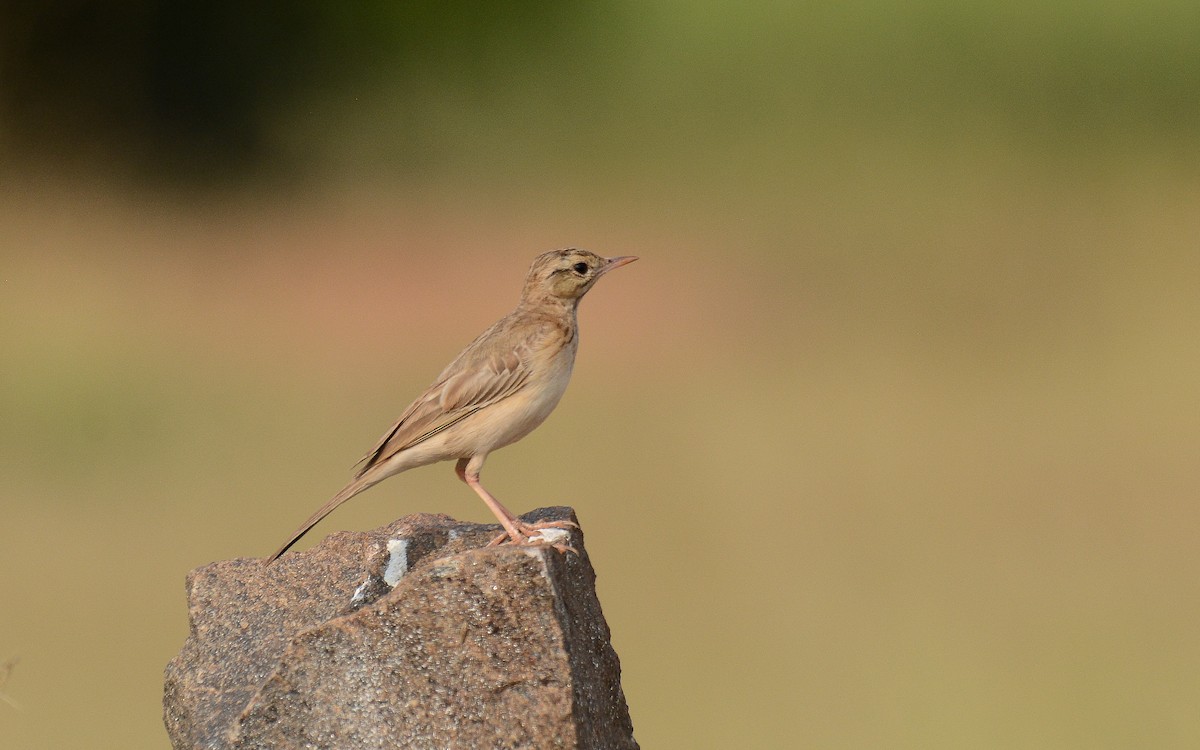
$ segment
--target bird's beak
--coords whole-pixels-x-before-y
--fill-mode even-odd
[[[610,271],[638,260],[638,256],[618,256],[620,257],[607,258],[605,265],[600,268],[601,275]]]

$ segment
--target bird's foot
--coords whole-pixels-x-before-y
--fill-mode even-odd
[[[515,535],[506,530],[491,540],[487,546],[496,546],[507,542],[523,546],[548,546],[562,553],[571,552],[578,555],[578,551],[564,542],[569,539],[569,529],[579,529],[578,524],[570,521],[556,521],[529,523],[516,520],[514,524]]]

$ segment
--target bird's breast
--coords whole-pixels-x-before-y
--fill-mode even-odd
[[[523,438],[544,421],[558,404],[568,385],[573,369],[576,341],[573,339],[556,352],[544,352],[535,357],[530,378],[518,392],[481,410],[472,416],[469,431],[472,435],[473,452],[496,450]]]

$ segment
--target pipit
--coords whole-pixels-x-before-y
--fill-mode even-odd
[[[571,549],[560,543],[552,543],[538,533],[544,529],[575,526],[565,521],[524,524],[480,484],[480,471],[490,452],[520,440],[543,422],[561,399],[571,375],[578,345],[577,312],[579,301],[603,274],[638,259],[633,256],[605,258],[585,250],[570,248],[540,254],[531,264],[517,308],[491,326],[462,351],[410,406],[365,457],[353,479],[307,520],[266,562],[274,561],[333,510],[357,494],[391,476],[413,468],[455,458],[457,476],[477,493],[505,529],[491,544],[506,541],[521,545],[549,544],[562,552]]]

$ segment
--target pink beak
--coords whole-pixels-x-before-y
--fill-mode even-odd
[[[638,256],[618,256],[620,257],[606,258],[606,264],[600,268],[600,274],[606,273],[614,269],[631,263],[639,259]]]

